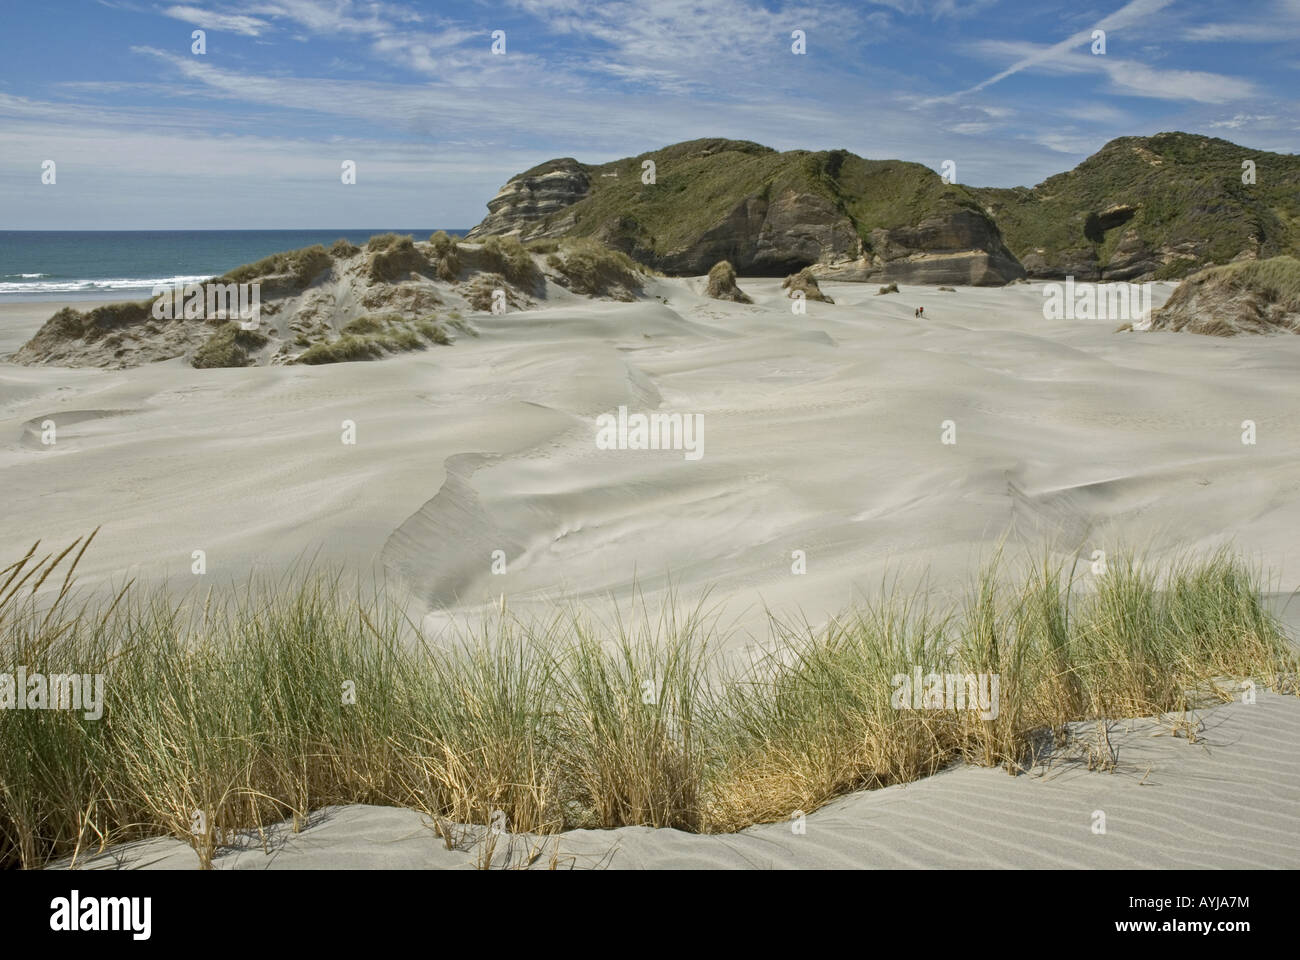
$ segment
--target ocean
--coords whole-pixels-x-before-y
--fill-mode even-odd
[[[372,235],[389,232],[413,235],[418,240],[426,239],[439,228],[346,228],[327,230],[246,230],[144,231],[0,231],[0,302],[148,297],[154,287],[202,281],[274,253],[319,244],[327,247],[341,236],[360,246]],[[452,235],[465,234],[465,229],[442,228]]]

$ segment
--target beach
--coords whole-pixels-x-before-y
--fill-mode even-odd
[[[739,278],[753,305],[706,298],[703,278],[656,278],[633,304],[590,299],[555,289],[533,310],[475,314],[454,344],[369,362],[193,370],[182,358],[119,370],[0,364],[0,476],[7,493],[6,545],[14,556],[38,539],[52,546],[101,529],[77,568],[81,590],[101,595],[130,581],[185,596],[312,568],[380,584],[437,643],[501,611],[539,619],[566,603],[598,611],[709,606],[724,653],[746,652],[768,637],[770,616],[819,628],[851,606],[870,604],[891,591],[916,591],[938,605],[955,600],[993,555],[1073,557],[1086,591],[1090,565],[1133,547],[1153,566],[1227,545],[1270,576],[1270,606],[1296,629],[1289,594],[1300,580],[1293,536],[1300,507],[1293,465],[1300,452],[1300,402],[1291,386],[1300,340],[1117,332],[1113,320],[1045,319],[1043,284],[949,290],[909,286],[882,296],[867,284],[823,283],[834,304],[812,303],[799,315],[775,279]],[[916,781],[845,795],[791,823],[761,823],[724,836],[639,827],[486,838],[484,825],[460,824],[450,847],[420,811],[358,804],[318,808],[302,823],[229,837],[212,858],[215,868],[548,866],[653,868],[1296,867],[1299,769],[1289,748],[1300,728],[1300,700],[1260,692],[1260,699],[1107,726],[1116,762],[1094,770],[1080,752],[1096,726],[1081,722],[1063,745],[1047,746],[1019,771],[958,764]],[[183,841],[157,838],[86,854],[78,866],[193,867],[197,853]],[[629,423],[651,414],[677,414],[697,426],[676,449],[631,449]],[[0,344],[14,350],[59,304],[0,307]],[[1242,443],[1244,420],[1255,421],[1255,445]]]
[[[0,366],[0,468],[10,509],[5,539],[13,552],[40,538],[56,544],[103,527],[79,572],[84,586],[125,580],[205,587],[307,562],[381,578],[436,623],[507,601],[519,611],[569,598],[657,598],[672,586],[684,602],[708,589],[743,644],[763,632],[767,609],[820,622],[856,598],[876,595],[884,578],[953,593],[1000,543],[1091,558],[1094,551],[1139,546],[1152,557],[1228,543],[1269,570],[1283,594],[1300,584],[1294,537],[1300,501],[1292,467],[1300,451],[1300,400],[1291,387],[1300,341],[1284,337],[1220,338],[1114,332],[1114,320],[1044,320],[1042,284],[947,291],[910,286],[882,297],[866,284],[826,283],[836,304],[808,303],[806,316],[795,316],[777,280],[741,278],[753,306],[702,297],[702,279],[655,278],[639,303],[614,303],[558,293],[534,310],[471,317],[481,336],[376,362],[195,371],[179,359],[123,370]],[[597,419],[620,409],[702,416],[701,456],[678,450],[599,450]],[[5,305],[0,336],[11,350],[53,307]],[[40,443],[45,420],[57,424],[57,443]],[[206,555],[206,574],[191,572],[196,549]],[[1242,443],[1246,420],[1255,422],[1256,444]],[[355,444],[344,443],[345,420],[355,425]],[[1156,284],[1157,307],[1173,285]]]

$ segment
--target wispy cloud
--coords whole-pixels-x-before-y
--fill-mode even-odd
[[[228,14],[207,10],[192,6],[175,5],[166,8],[163,12],[166,16],[187,22],[206,29],[229,32],[247,36],[258,37],[271,26],[268,22],[252,16],[237,14]]]
[[[1233,7],[1233,19],[1188,25],[1180,34],[1182,39],[1193,42],[1223,43],[1228,42],[1271,44],[1292,42],[1300,37],[1300,0],[1274,0],[1270,3],[1240,4]]]
[[[1108,78],[1110,92],[1122,95],[1157,99],[1215,104],[1227,103],[1255,96],[1258,90],[1251,81],[1211,72],[1157,67],[1145,62],[1108,55],[1093,55],[1086,50],[1058,49],[1059,45],[1045,48],[1025,43],[991,40],[975,45],[977,50],[994,59],[1017,58],[1018,69],[1058,75],[1098,73]],[[987,82],[962,93],[967,94],[988,86]],[[1051,56],[1041,55],[1050,50]],[[939,101],[951,98],[934,98]]]
[[[1080,31],[1057,43],[1047,46],[1029,45],[1028,52],[1006,68],[975,85],[949,96],[953,98],[978,92],[1027,69],[1049,67],[1055,61],[1063,59],[1082,45],[1092,45],[1094,30],[1108,31],[1121,29],[1152,16],[1170,5],[1174,0],[1130,0],[1122,8],[1103,18],[1090,28]]]

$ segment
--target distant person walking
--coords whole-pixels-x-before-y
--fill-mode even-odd
[[[919,318],[923,317],[923,307],[919,307],[914,309],[914,318]]]

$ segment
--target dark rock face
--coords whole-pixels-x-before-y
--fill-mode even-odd
[[[1054,279],[1071,275],[1078,280],[1096,281],[1100,279],[1101,275],[1095,248],[1078,248],[1059,251],[1049,260],[1048,251],[1037,249],[1021,257],[1020,261],[1025,271],[1027,277],[1034,279]]]
[[[840,259],[856,256],[861,246],[851,220],[837,212],[829,201],[813,194],[788,191],[772,202],[757,196],[747,198],[722,221],[702,232],[685,248],[664,255],[638,244],[612,238],[608,241],[636,259],[666,273],[681,275],[702,275],[720,260],[729,260],[740,274],[754,276],[784,276],[831,257]]]
[[[1000,285],[1025,275],[1025,269],[1005,247],[995,224],[987,217],[970,210],[960,210],[944,216],[929,218],[912,227],[872,231],[870,240],[872,254],[865,279],[927,284]]]

